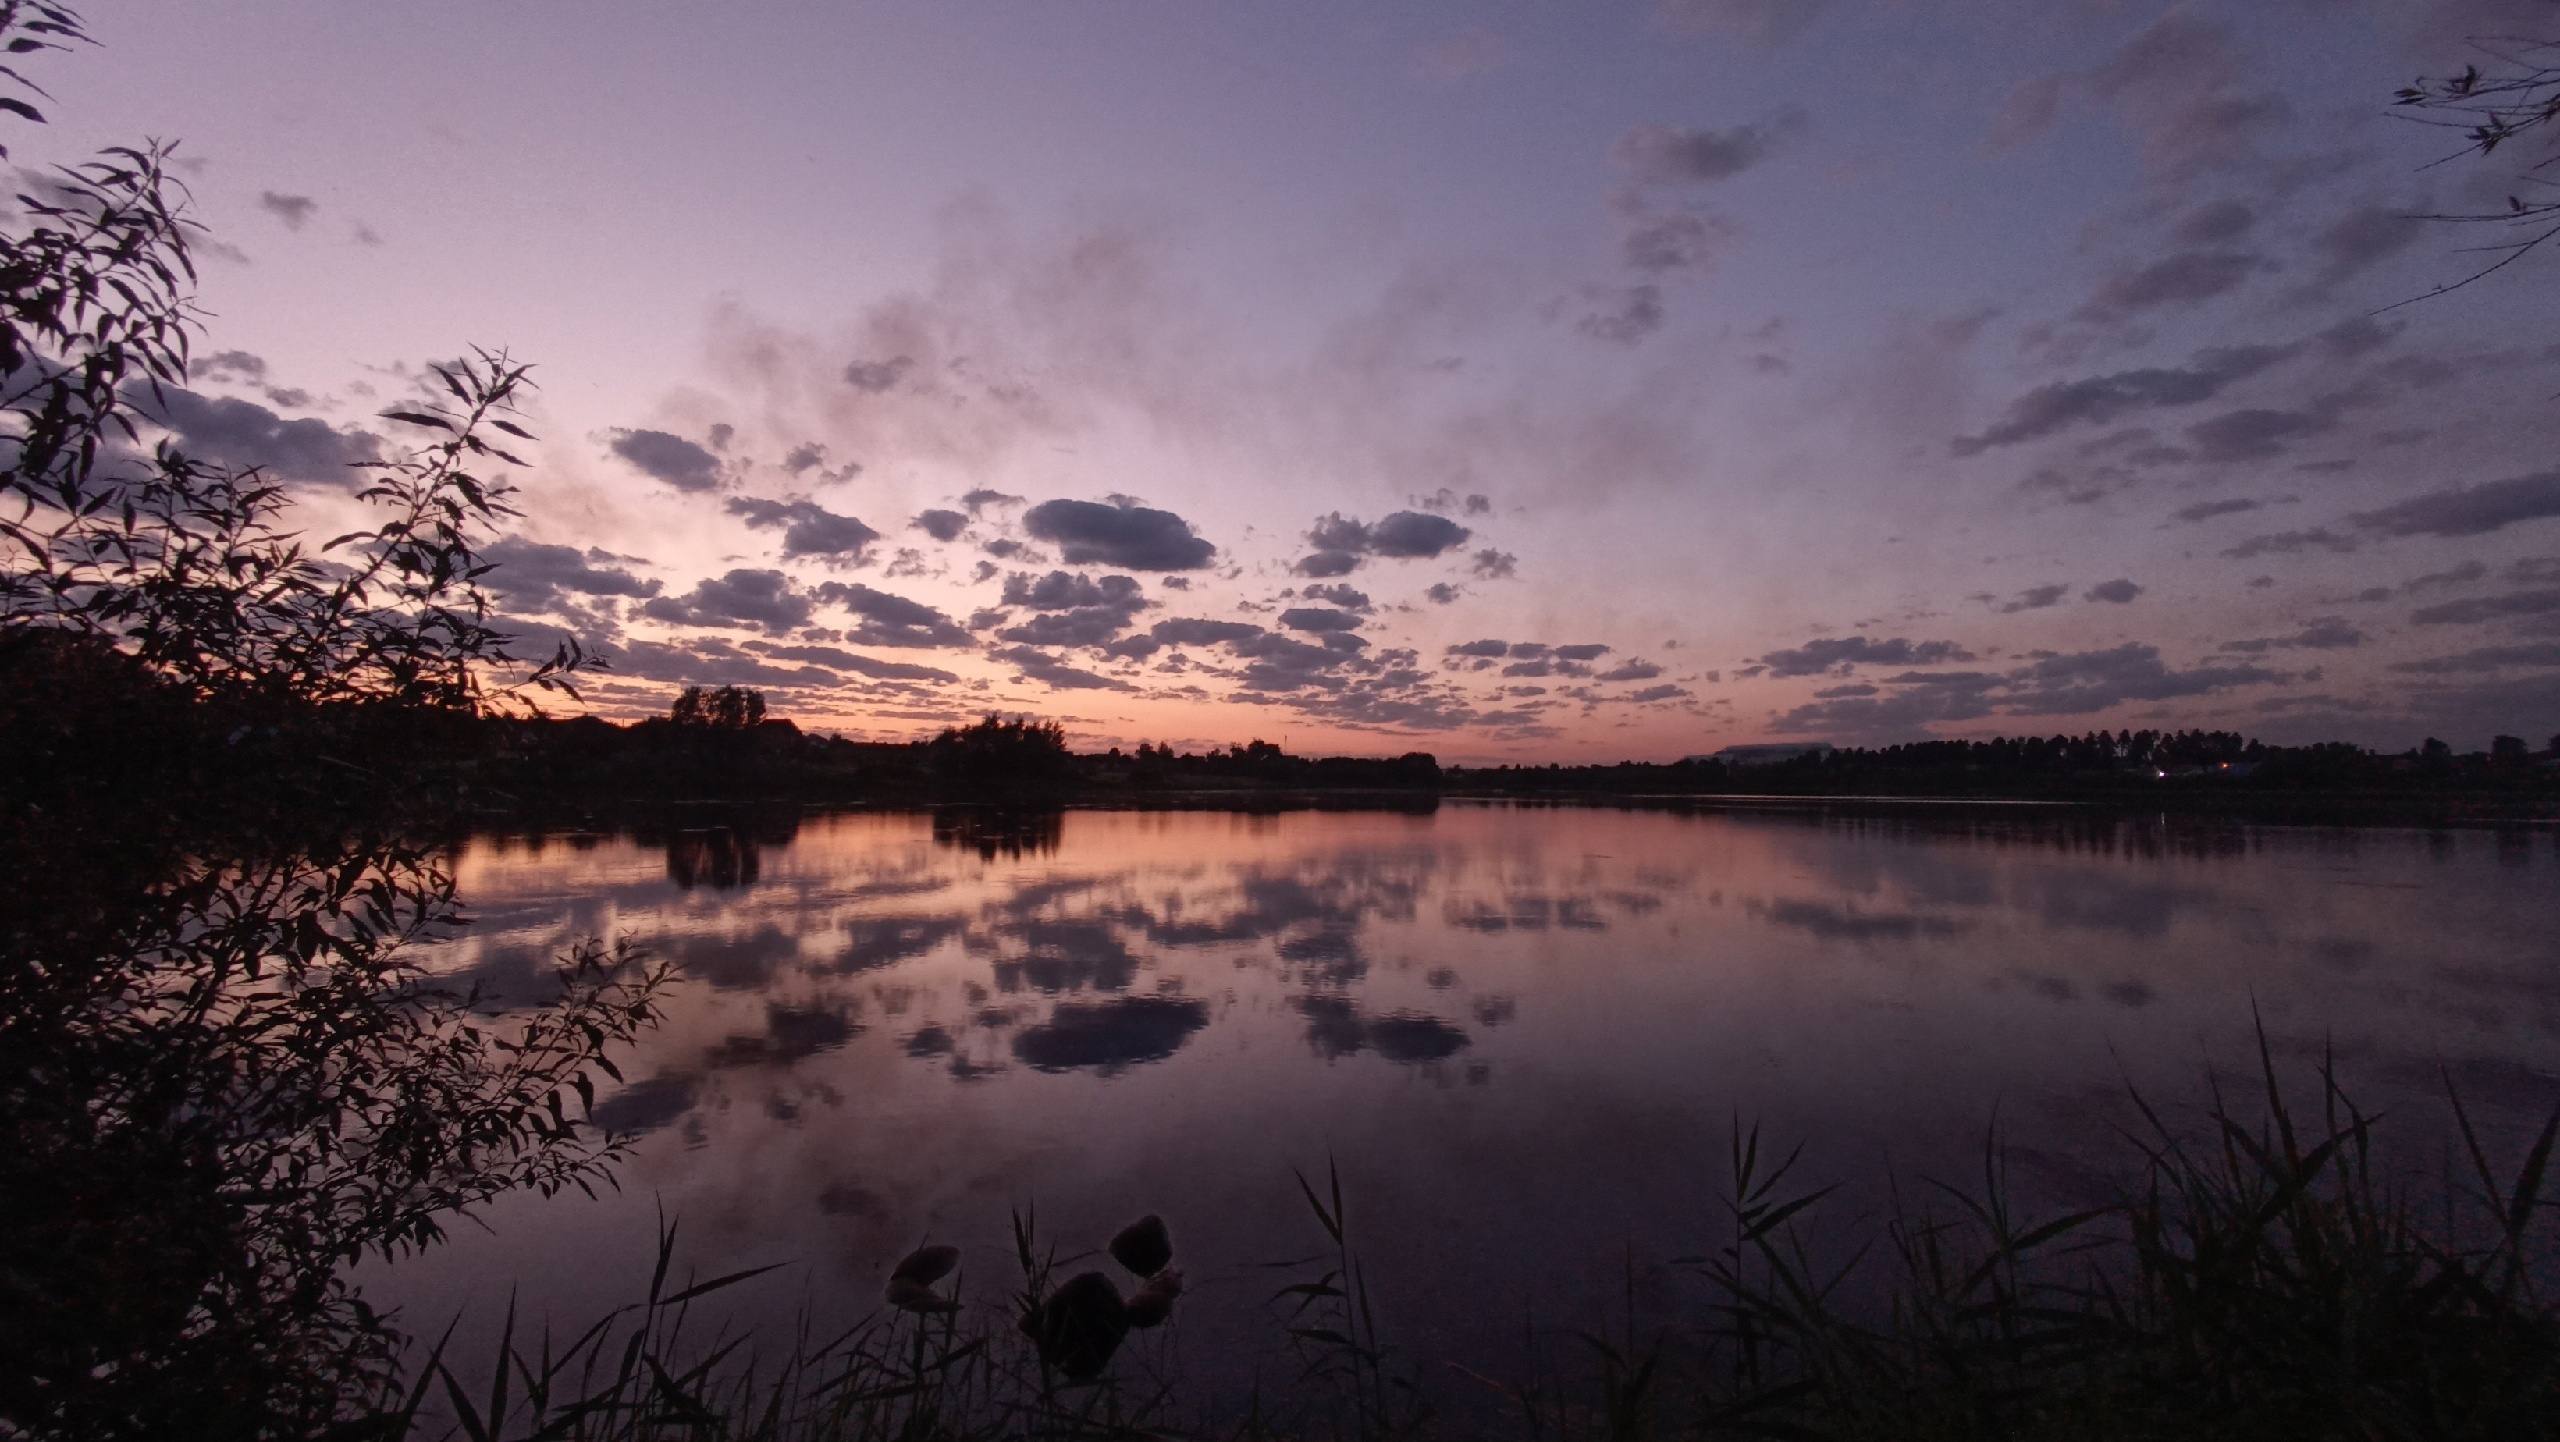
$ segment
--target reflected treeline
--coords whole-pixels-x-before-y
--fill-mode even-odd
[[[978,806],[950,806],[933,809],[931,823],[932,838],[936,845],[974,852],[983,860],[1013,859],[1051,855],[1058,850],[1063,832],[1064,812],[1052,809],[1023,810]]]

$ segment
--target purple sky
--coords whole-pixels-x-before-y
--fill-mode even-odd
[[[2479,56],[2466,37],[2560,33],[2560,5],[2399,0],[1642,0],[1638,3],[946,4],[99,4],[100,51],[41,58],[57,124],[13,144],[28,163],[149,135],[178,140],[208,245],[197,403],[171,417],[192,448],[301,479],[317,527],[345,506],[340,470],[426,361],[482,344],[537,363],[539,446],[498,578],[529,636],[572,630],[616,659],[590,698],[608,715],[659,709],[681,681],[752,683],[802,723],[894,738],[995,708],[1066,719],[1077,745],[1284,740],[1294,751],[1435,751],[1445,760],[1670,758],[1732,744],[2202,725],[2391,747],[2560,730],[2560,347],[2549,259],[2379,315],[2477,267],[2483,233],[2404,217],[2502,205],[2535,154],[2437,164],[2460,140],[2390,113],[2395,88]]]

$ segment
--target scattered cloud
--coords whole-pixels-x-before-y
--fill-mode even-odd
[[[730,514],[741,517],[751,529],[783,529],[782,557],[788,559],[814,557],[841,563],[858,563],[866,559],[868,548],[880,538],[878,533],[855,517],[835,514],[805,499],[785,502],[734,496],[723,507]]]
[[[258,204],[292,230],[298,231],[304,227],[317,211],[318,203],[311,197],[268,190],[260,193]]]
[[[2128,579],[2118,579],[2095,585],[2083,594],[2083,601],[2121,604],[2129,603],[2144,593],[2144,588]]]
[[[668,432],[646,429],[614,431],[608,447],[612,453],[648,475],[682,492],[699,493],[715,490],[722,484],[722,469],[718,458],[699,444]]]
[[[1195,534],[1190,524],[1174,513],[1124,502],[1113,504],[1061,499],[1044,502],[1024,514],[1024,527],[1033,537],[1056,543],[1066,563],[1113,565],[1141,571],[1178,571],[1204,568],[1210,564],[1218,548]]]
[[[1757,659],[1774,679],[1845,671],[1859,665],[1887,665],[1920,666],[1975,660],[1973,654],[1951,641],[1872,640],[1859,635],[1842,638],[1813,640],[1800,647],[1768,653]]]

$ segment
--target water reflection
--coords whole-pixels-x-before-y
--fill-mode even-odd
[[[509,1204],[440,1279],[392,1279],[421,1306],[521,1280],[565,1309],[617,1300],[569,1261],[618,1236],[639,1251],[661,1201],[695,1230],[705,1270],[797,1257],[846,1297],[875,1296],[882,1269],[924,1233],[1000,1239],[1004,1207],[1029,1198],[1070,1226],[1107,1226],[1131,1203],[1164,1209],[1212,1276],[1299,1249],[1288,1169],[1336,1159],[1362,1192],[1384,1282],[1494,1324],[1483,1258],[1522,1296],[1575,1296],[1633,1238],[1696,1251],[1733,1116],[1812,1140],[1835,1176],[1969,1168],[1995,1104],[2019,1147],[2022,1185],[2082,1197],[2103,1184],[2103,1143],[2130,1081],[2164,1097],[2191,1090],[2200,1062],[2246,1063],[2253,1007],[2283,1056],[2336,1055],[2371,1107],[2426,1116],[2442,1069],[2492,1118],[2518,1119],[2560,1094],[2560,861],[2549,833],[2326,832],[2067,815],[1884,818],[1442,806],[1435,814],[1010,813],[988,808],[792,819],[738,817],[567,845],[475,843],[457,863],[482,924],[449,949],[448,965],[500,990],[539,985],[529,966],[577,933],[628,934],[674,961],[691,983],[602,1115],[648,1136],[618,1200]],[[1207,1307],[1185,1322],[1209,1345],[1221,1324]]]

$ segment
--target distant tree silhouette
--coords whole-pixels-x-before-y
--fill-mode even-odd
[[[962,785],[1009,786],[1055,783],[1067,777],[1071,764],[1062,724],[1017,717],[1009,720],[991,713],[966,728],[947,728],[928,745],[927,751],[934,768],[945,779]]]
[[[765,719],[766,703],[762,692],[730,685],[707,691],[699,686],[687,686],[672,704],[668,718],[678,725],[740,730],[756,727]]]

